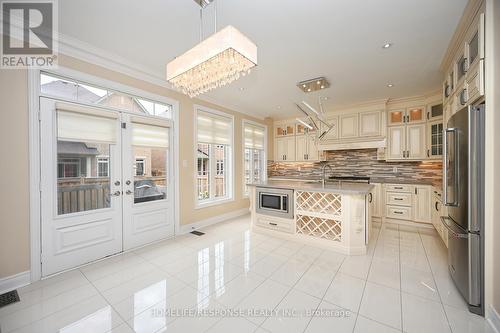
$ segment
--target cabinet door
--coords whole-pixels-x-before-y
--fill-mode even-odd
[[[420,222],[431,223],[431,210],[432,206],[431,199],[431,186],[415,186],[414,205],[414,217],[415,221]]]
[[[298,135],[300,136],[296,136],[295,152],[296,152],[295,160],[298,161],[303,161],[307,160],[308,137],[307,135],[306,135]]]
[[[443,121],[438,119],[437,121],[429,122],[427,129],[427,157],[431,159],[438,159],[442,158],[443,130]]]
[[[444,110],[443,104],[441,103],[437,103],[439,104],[431,104],[428,108],[427,115],[427,119],[429,120],[433,120],[442,119]]]
[[[338,118],[339,117],[336,116],[332,117],[328,117],[326,122],[329,124],[333,125],[333,126],[324,136],[321,141],[325,141],[334,140],[338,139]],[[321,123],[320,128],[321,130],[320,135],[324,133],[324,132],[328,130],[328,128],[325,124]]]
[[[295,161],[296,159],[295,148],[296,150],[296,140],[295,136],[291,137],[287,137],[286,140],[286,144],[285,161],[289,162],[290,161]]]
[[[402,125],[403,126],[394,126],[388,127],[388,140],[386,154],[386,159],[404,159],[403,153],[405,150],[406,145],[405,130],[406,126]]]
[[[426,159],[426,135],[425,137],[426,124],[419,124],[417,125],[408,125],[406,129],[407,134],[406,143],[406,158],[413,159]]]
[[[341,115],[340,118],[340,137],[341,139],[346,138],[354,138],[358,137],[358,114],[347,114],[345,115]]]
[[[380,184],[374,184],[373,183],[374,187],[371,192],[371,202],[370,202],[372,214],[373,217],[381,217],[382,215],[382,204],[383,206],[382,200],[383,196],[382,195],[382,185]]]
[[[307,154],[307,160],[310,161],[317,161],[319,158],[318,146],[316,137],[312,135],[309,135],[308,138],[307,143],[308,147]]]
[[[405,120],[406,114],[405,110],[391,110],[393,111],[388,111],[388,125],[401,125],[405,123]]]
[[[418,106],[420,107],[416,107],[408,108],[406,114],[406,122],[412,124],[418,123],[422,123],[426,121],[426,107],[424,106]]]
[[[381,111],[370,111],[368,112],[363,112],[359,114],[359,137],[380,136],[381,134]]]
[[[275,161],[285,161],[286,147],[287,141],[286,143],[286,138],[276,138],[275,141]]]

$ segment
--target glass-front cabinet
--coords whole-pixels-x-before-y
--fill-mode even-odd
[[[405,123],[406,116],[406,112],[403,108],[402,110],[395,110],[389,111],[388,116],[388,125],[400,125],[404,123]]]
[[[441,118],[440,120],[436,120],[428,123],[428,127],[427,132],[428,136],[427,141],[427,157],[431,159],[438,159],[442,158],[443,150],[443,121]]]
[[[409,123],[418,123],[425,122],[425,113],[426,107],[425,106],[421,106],[417,107],[407,108],[406,118],[406,122]]]
[[[275,125],[275,136],[279,137],[280,136],[287,136],[294,135],[295,133],[295,124],[293,123],[285,123],[283,124],[279,124]]]

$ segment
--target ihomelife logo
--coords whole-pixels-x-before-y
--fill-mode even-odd
[[[54,68],[57,64],[57,40],[56,36],[57,20],[57,0],[33,0],[29,1],[1,1],[2,37],[1,57],[0,68]]]

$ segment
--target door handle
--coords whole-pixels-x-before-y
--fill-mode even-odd
[[[110,195],[112,196],[120,196],[121,195],[121,191],[116,191],[112,194]]]
[[[129,181],[128,179],[126,182],[126,185],[130,185],[131,183],[130,179]]]
[[[125,193],[128,195],[132,194],[133,192],[131,190],[127,190]]]
[[[468,238],[468,235],[466,234],[457,233],[446,221],[451,219],[450,218],[445,216],[441,216],[441,221],[442,223],[445,227],[452,235],[453,237],[458,238],[464,238],[464,239]]]
[[[118,181],[115,181],[114,185],[117,186],[119,186],[121,184],[120,181],[116,180]]]

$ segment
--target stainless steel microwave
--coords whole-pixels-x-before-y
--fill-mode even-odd
[[[283,218],[290,219],[294,219],[294,209],[293,190],[282,189],[268,188],[262,188],[256,187],[256,212],[260,214],[268,215]]]

